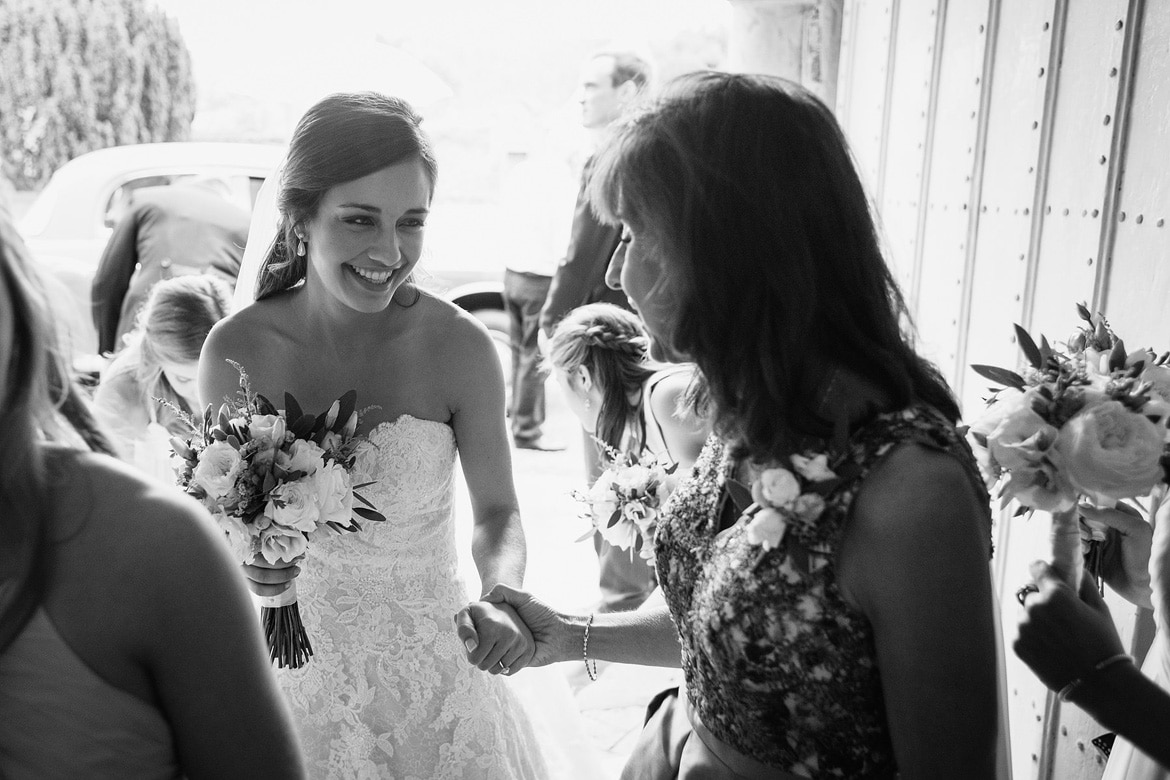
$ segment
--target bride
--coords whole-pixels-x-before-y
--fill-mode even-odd
[[[414,287],[411,274],[419,258],[436,176],[436,162],[419,118],[404,101],[372,93],[330,95],[309,109],[295,129],[280,179],[278,228],[256,277],[255,302],[221,322],[209,335],[199,363],[200,400],[215,405],[237,390],[239,377],[229,358],[245,367],[255,390],[278,403],[287,390],[307,409],[321,410],[352,388],[364,413],[359,430],[373,445],[356,464],[361,480],[375,482],[363,492],[388,519],[352,534],[319,534],[311,541],[309,557],[300,566],[283,569],[244,567],[256,594],[276,595],[297,575],[299,605],[315,654],[304,668],[278,670],[314,777],[541,778],[551,776],[548,743],[505,679],[478,673],[464,658],[499,676],[523,658],[531,638],[510,607],[475,606],[478,646],[463,648],[451,619],[469,598],[457,572],[452,507],[455,457],[461,461],[474,513],[472,552],[484,593],[496,584],[521,585],[526,551],[508,454],[502,374],[490,338],[479,322],[453,305]],[[240,285],[251,279],[244,267]]]

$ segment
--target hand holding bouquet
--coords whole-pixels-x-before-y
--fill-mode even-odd
[[[574,491],[573,496],[588,507],[583,516],[590,518],[593,528],[578,541],[590,538],[596,530],[611,545],[623,550],[629,549],[647,561],[652,561],[654,554],[654,538],[660,509],[667,495],[665,480],[678,465],[664,460],[631,453],[622,454],[600,441],[609,465],[588,491]]]
[[[1122,499],[1143,496],[1166,477],[1164,452],[1169,437],[1166,423],[1170,417],[1170,368],[1165,354],[1157,358],[1150,349],[1127,353],[1123,341],[1113,333],[1103,315],[1092,316],[1083,304],[1077,310],[1084,323],[1068,341],[1066,353],[1056,350],[1042,337],[1039,346],[1019,324],[1014,327],[1028,366],[1022,375],[994,366],[972,365],[974,371],[1004,386],[994,389],[985,411],[968,431],[989,488],[997,491],[1005,504],[1013,498],[1021,504],[1018,514],[1037,509],[1053,513],[1054,563],[1077,587],[1081,571],[1080,530],[1075,508],[1078,499],[1109,508]]]
[[[350,474],[364,439],[355,435],[358,419],[355,390],[347,392],[320,415],[305,414],[291,394],[285,394],[285,409],[279,410],[263,396],[252,392],[244,368],[234,363],[241,376],[239,394],[222,405],[216,416],[208,405],[200,425],[188,418],[194,433],[189,439],[172,438],[171,444],[181,463],[176,468],[178,485],[204,505],[224,531],[233,555],[242,563],[264,560],[271,567],[290,566],[305,556],[311,534],[323,525],[337,532],[360,531],[359,517],[380,522],[385,518],[355,491],[365,485],[353,485]],[[264,600],[262,618],[272,659],[282,666],[301,667],[313,653],[296,605],[295,582],[284,593]]]

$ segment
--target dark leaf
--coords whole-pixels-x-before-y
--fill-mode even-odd
[[[1019,505],[1013,514],[1013,517],[1018,517],[1022,515],[1026,514],[1031,511],[1029,507],[1023,505]]]
[[[670,475],[674,474],[678,467],[679,466],[678,462],[673,462],[670,466],[664,469],[665,474]]]
[[[1022,326],[1015,324],[1014,327],[1019,345],[1029,363],[1036,369],[1040,369],[1043,364],[1041,352],[1030,335]]]
[[[346,424],[356,408],[356,401],[357,395],[356,390],[351,389],[345,393],[338,399],[339,405],[339,412],[333,426],[332,430],[339,433],[344,429]]]
[[[353,507],[353,512],[363,518],[375,522],[381,522],[385,521],[385,516],[375,510],[362,507]]]
[[[987,435],[979,432],[974,432],[970,435],[976,442],[981,447],[986,449],[988,446],[988,440]]]
[[[993,366],[977,364],[972,364],[971,367],[973,371],[983,377],[1002,384],[1007,387],[1011,387],[1023,391],[1025,384],[1024,379],[1018,374],[1010,370]]]
[[[373,510],[375,508],[373,504],[368,500],[359,494],[355,490],[353,493],[353,497]]]
[[[636,538],[633,548],[634,553],[640,552],[643,546],[643,538],[640,533]]]
[[[303,414],[288,426],[287,430],[293,433],[296,438],[303,439],[308,439],[312,432],[315,419],[311,414]],[[295,419],[290,417],[290,420]]]
[[[620,509],[613,511],[607,523],[607,528],[611,528],[621,520],[622,514]]]
[[[301,407],[292,394],[286,391],[284,395],[285,411],[287,420],[291,421],[300,419],[304,414]]]
[[[274,405],[264,396],[260,394],[256,394],[256,405],[258,413],[262,415],[274,415],[278,414],[278,411]]]
[[[1126,359],[1126,354],[1124,344],[1121,339],[1117,339],[1110,352],[1108,365],[1110,371],[1118,370],[1124,368]]]
[[[1041,340],[1039,349],[1041,361],[1041,367],[1047,366],[1048,363],[1053,354],[1053,351],[1046,337],[1042,333]]]
[[[1092,316],[1088,308],[1084,303],[1077,303],[1076,306],[1079,317],[1086,322],[1092,322]]]
[[[732,479],[728,479],[725,483],[727,491],[737,510],[740,513],[744,512],[753,502],[751,489],[739,481]]]

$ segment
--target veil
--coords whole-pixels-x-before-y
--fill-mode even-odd
[[[257,193],[254,204],[244,253],[236,282],[233,298],[233,311],[237,311],[254,302],[255,289],[264,259],[276,236],[280,218],[277,202],[279,182],[283,169],[283,162],[267,177]]]

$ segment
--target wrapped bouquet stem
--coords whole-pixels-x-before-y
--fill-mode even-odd
[[[1052,564],[1061,574],[1065,581],[1074,591],[1078,591],[1084,571],[1084,557],[1082,543],[1082,535],[1078,513],[1075,507],[1073,509],[1051,513],[1050,540],[1052,552]]]
[[[270,654],[270,660],[282,666],[298,668],[304,665],[313,654],[312,647],[302,621],[297,603],[297,586],[294,580],[285,591],[277,595],[261,598],[261,620]]]

